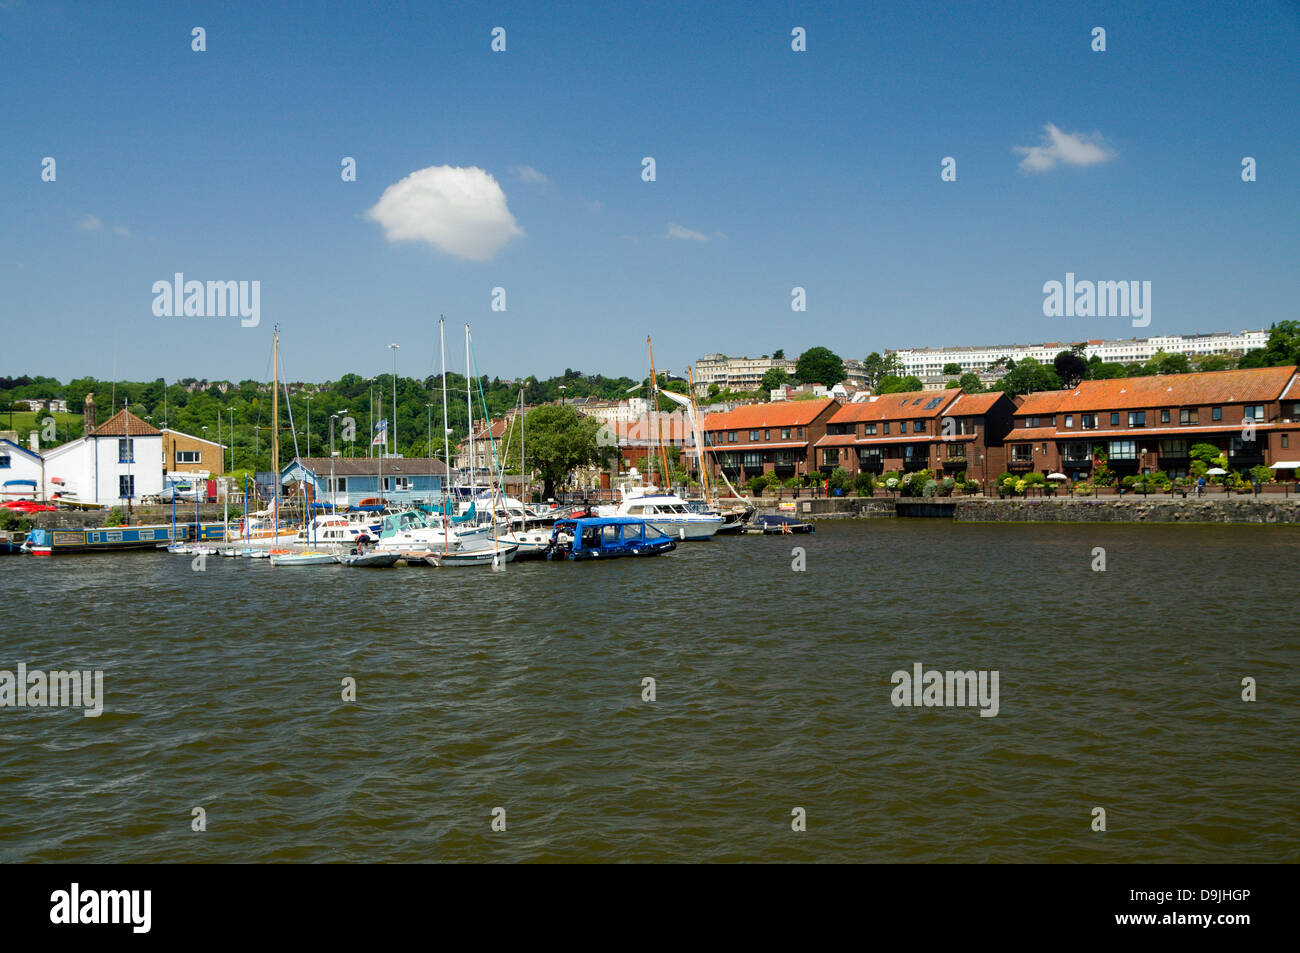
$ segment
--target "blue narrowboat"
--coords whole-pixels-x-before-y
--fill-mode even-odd
[[[582,559],[656,555],[676,549],[676,543],[672,538],[641,519],[630,517],[558,519],[552,529],[552,539],[545,553],[548,559]]]

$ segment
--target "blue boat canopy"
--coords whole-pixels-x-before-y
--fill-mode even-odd
[[[38,483],[34,480],[26,480],[18,479],[16,480],[9,480],[4,482],[3,486],[14,486],[19,485],[30,486],[35,488]]]

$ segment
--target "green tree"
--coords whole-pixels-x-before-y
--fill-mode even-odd
[[[1061,380],[1054,368],[1043,364],[1032,358],[1025,359],[1011,367],[1003,378],[996,382],[992,389],[1002,391],[1010,397],[1042,391],[1061,389]]]
[[[880,379],[875,389],[877,394],[902,393],[922,390],[924,385],[920,378],[914,375],[903,377],[888,375]]]
[[[543,498],[553,497],[556,485],[564,480],[575,468],[602,463],[617,448],[599,445],[598,436],[602,423],[594,417],[581,414],[571,406],[544,405],[529,412],[525,418],[527,439],[526,458],[528,466],[544,481]],[[512,447],[518,446],[518,434],[513,434],[511,442]]]
[[[790,381],[790,375],[784,370],[777,367],[772,367],[765,372],[760,383],[760,390],[766,392],[777,389]]]
[[[1247,352],[1237,364],[1242,368],[1252,368],[1289,365],[1300,363],[1300,321],[1292,320],[1284,320],[1271,325],[1269,338],[1265,347]]]
[[[814,347],[802,353],[798,359],[796,367],[796,375],[803,383],[817,383],[830,387],[844,379],[845,371],[842,359],[825,347]]]
[[[1062,384],[1066,387],[1074,387],[1088,375],[1089,363],[1081,355],[1082,347],[1077,347],[1059,352],[1053,360],[1053,366]]]
[[[781,360],[785,358],[785,353],[783,349],[778,349],[773,352],[772,358],[777,360]]]
[[[942,372],[943,375],[951,377],[959,377],[963,372],[960,364],[955,362],[949,362],[944,365]]]
[[[975,394],[984,392],[984,387],[978,375],[973,372],[969,372],[962,375],[957,382],[962,391],[967,394]]]
[[[863,361],[864,372],[866,387],[876,389],[881,379],[890,376],[898,376],[903,369],[902,360],[896,356],[892,354],[884,358],[879,352],[871,352]]]

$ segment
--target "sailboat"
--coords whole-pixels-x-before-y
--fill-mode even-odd
[[[294,541],[297,529],[287,529],[279,524],[279,413],[278,395],[279,391],[278,370],[278,324],[274,329],[273,341],[272,424],[273,487],[272,506],[246,517],[242,531],[238,538],[244,542],[246,548],[259,550],[249,555],[260,556],[272,549],[285,547]]]
[[[462,538],[460,549],[454,550],[447,548],[441,553],[433,553],[425,558],[430,564],[440,568],[444,567],[490,565],[494,570],[503,570],[506,564],[514,559],[520,547],[515,543],[503,542],[498,536],[496,521],[496,486],[489,475],[491,497],[490,514],[490,535],[479,544],[467,546]],[[474,365],[471,353],[471,337],[469,325],[465,325],[466,346],[466,377],[471,501],[471,509],[475,508],[477,501],[474,479],[474,458],[472,408],[472,382],[476,379],[473,374]],[[488,435],[492,448],[492,463],[497,463],[494,443],[489,426]],[[444,517],[445,523],[450,534],[450,517]],[[484,419],[488,420],[487,409],[484,401]]]

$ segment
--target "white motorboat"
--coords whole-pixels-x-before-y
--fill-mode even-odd
[[[679,540],[712,539],[724,522],[720,514],[694,512],[686,501],[675,494],[665,492],[652,485],[623,487],[619,489],[623,498],[618,505],[604,505],[596,508],[596,515],[604,517],[627,516],[643,519],[662,533]]]
[[[394,552],[356,552],[336,555],[336,561],[344,565],[356,568],[383,568],[393,566],[402,557],[400,553]]]
[[[271,566],[297,566],[330,565],[338,563],[338,553],[329,551],[314,551],[284,553],[270,555]]]

